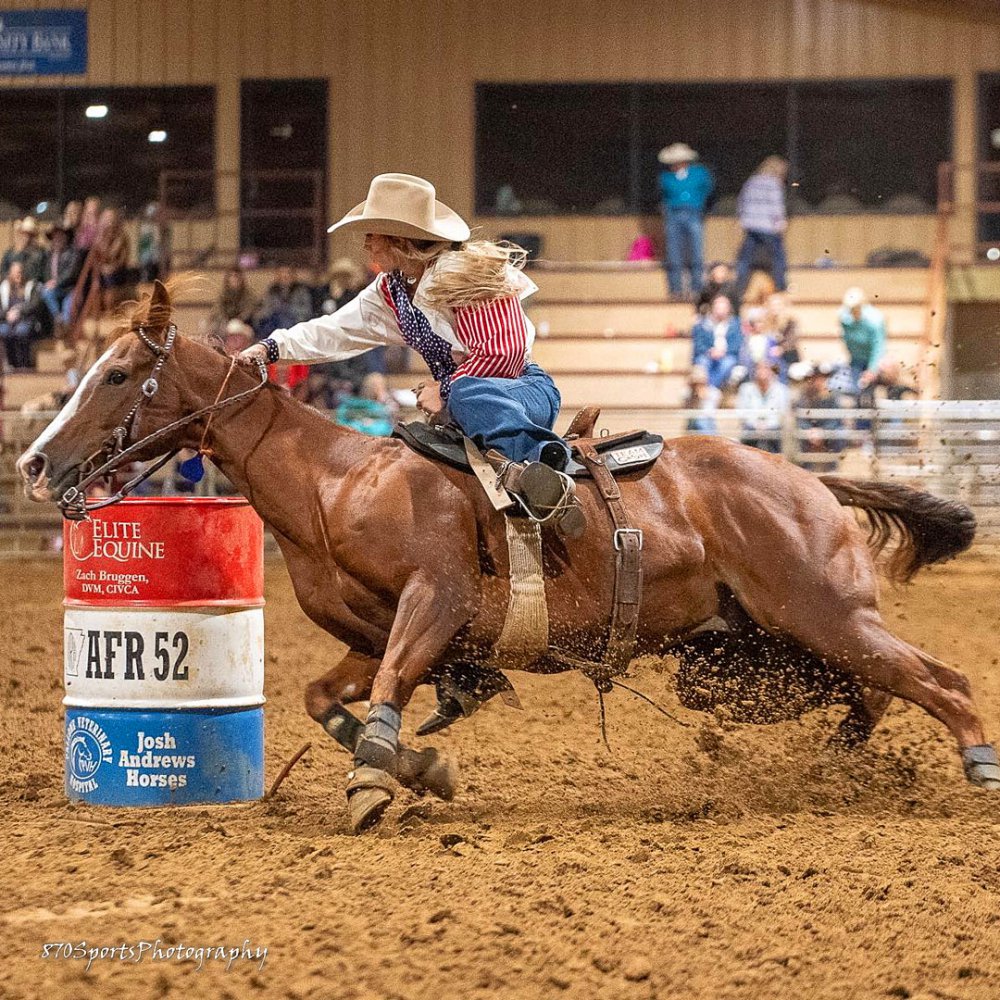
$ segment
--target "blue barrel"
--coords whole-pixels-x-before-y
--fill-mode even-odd
[[[264,791],[263,654],[263,533],[261,521],[243,499],[141,498],[98,511],[90,521],[65,525],[64,704],[66,708],[65,753],[66,793],[70,799],[103,806],[156,806],[243,801],[261,798]]]

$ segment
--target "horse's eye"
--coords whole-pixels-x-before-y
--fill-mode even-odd
[[[126,381],[128,377],[126,372],[118,370],[114,370],[108,374],[106,381],[108,384],[117,385],[121,385]]]

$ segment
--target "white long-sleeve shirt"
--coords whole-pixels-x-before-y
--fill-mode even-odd
[[[425,315],[434,333],[453,346],[453,354],[459,366],[452,376],[452,381],[463,376],[513,378],[521,374],[530,356],[535,334],[534,327],[520,303],[538,289],[533,281],[516,268],[508,266],[508,278],[517,295],[471,306],[452,309],[427,302],[426,294],[440,268],[449,266],[447,253],[426,270],[415,291],[413,305]],[[336,312],[270,334],[278,346],[279,358],[308,364],[343,360],[378,346],[406,344],[401,332],[395,309],[388,291],[388,275],[380,274],[373,282]]]

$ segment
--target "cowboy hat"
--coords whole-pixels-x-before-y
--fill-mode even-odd
[[[672,165],[684,162],[693,162],[698,159],[698,153],[685,143],[674,143],[660,150],[658,157],[659,162],[665,165]]]
[[[866,303],[866,296],[864,290],[857,286],[852,286],[845,291],[843,298],[843,304],[846,309],[853,309]]]
[[[422,240],[462,242],[468,240],[471,234],[470,228],[460,216],[442,203],[436,200],[434,187],[430,182],[412,175],[397,173],[380,174],[372,180],[366,200],[353,208],[340,220],[328,229],[330,233],[345,227],[361,228],[364,232]]]
[[[38,228],[36,220],[31,216],[26,216],[19,224],[17,227],[20,232],[31,234],[37,234]]]

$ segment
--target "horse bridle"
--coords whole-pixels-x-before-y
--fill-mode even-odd
[[[142,342],[157,357],[152,370],[142,384],[138,398],[126,415],[98,450],[80,464],[86,468],[97,456],[108,455],[107,459],[78,483],[65,491],[57,504],[66,520],[85,520],[91,512],[120,502],[175,456],[180,449],[175,449],[160,457],[127,482],[112,496],[98,500],[87,500],[86,489],[98,480],[110,476],[135,454],[157,440],[199,419],[254,395],[263,389],[268,380],[266,363],[255,357],[261,379],[259,383],[230,397],[220,398],[238,361],[235,356],[215,402],[179,419],[127,446],[125,442],[131,434],[138,414],[144,404],[158,393],[160,372],[170,356],[177,336],[176,326],[172,323],[167,329],[164,344],[160,345],[151,338],[143,326],[133,330]]]

